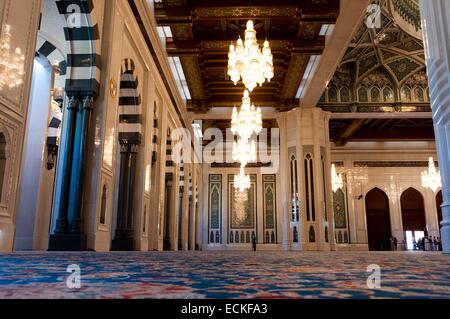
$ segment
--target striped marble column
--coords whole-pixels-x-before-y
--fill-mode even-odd
[[[119,111],[119,140],[121,156],[120,163],[119,192],[117,216],[116,230],[114,239],[111,245],[111,250],[126,251],[130,251],[135,249],[133,222],[132,218],[134,206],[134,190],[136,175],[136,165],[138,149],[141,142],[141,99],[138,90],[139,83],[137,78],[134,74],[134,62],[130,59],[125,59],[122,64],[122,72],[120,86]]]
[[[67,118],[65,128],[64,153],[60,156],[62,164],[61,191],[58,195],[60,203],[56,228],[49,241],[49,250],[75,251],[86,250],[87,246],[86,237],[84,231],[82,214],[83,176],[86,163],[86,152],[92,112],[95,100],[99,92],[101,72],[101,51],[100,36],[98,26],[95,22],[95,9],[93,1],[77,0],[70,1],[60,0],[55,2],[62,19],[68,23],[64,30],[66,46],[71,49],[66,62],[59,66],[66,68],[66,75],[65,91],[69,99],[65,114]],[[40,42],[41,46],[38,53],[53,60],[54,47]]]

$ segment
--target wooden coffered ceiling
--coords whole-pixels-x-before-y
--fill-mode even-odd
[[[185,73],[192,98],[188,103],[188,110],[198,113],[204,113],[213,107],[231,107],[240,103],[244,89],[242,84],[234,85],[227,75],[228,51],[230,44],[244,35],[246,23],[250,18],[254,21],[258,39],[262,43],[266,37],[270,42],[274,57],[275,76],[270,83],[266,83],[260,88],[256,88],[252,94],[252,100],[259,106],[274,106],[280,111],[288,110],[299,105],[295,97],[308,62],[311,55],[322,54],[325,44],[325,37],[319,35],[322,25],[335,23],[339,13],[339,0],[262,0],[258,1],[240,0],[216,0],[212,1],[188,0],[164,0],[160,3],[155,3],[155,14],[159,26],[170,26],[173,38],[167,40],[166,46],[169,56],[179,56]]]
[[[435,139],[432,119],[413,119],[392,118],[388,119],[334,119],[330,121],[330,139],[337,146],[344,146],[347,142],[354,141],[408,141],[429,140],[431,141]]]

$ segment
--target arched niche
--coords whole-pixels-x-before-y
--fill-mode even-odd
[[[379,251],[390,250],[391,226],[390,220],[389,201],[388,197],[385,192],[378,188],[375,188],[368,192],[365,199],[366,211],[367,227],[369,250],[374,251]]]

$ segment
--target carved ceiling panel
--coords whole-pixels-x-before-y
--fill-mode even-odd
[[[324,50],[325,38],[319,34],[323,24],[334,24],[339,14],[340,0],[280,0],[276,1],[262,0],[250,2],[243,0],[202,1],[198,0],[164,0],[160,3],[155,5],[155,15],[159,26],[170,26],[173,36],[166,44],[168,55],[180,57],[193,100],[188,102],[189,110],[198,113],[204,112],[213,107],[230,107],[241,102],[242,94],[244,89],[242,85],[235,86],[228,78],[227,69],[229,45],[243,35],[249,18],[254,21],[260,46],[266,37],[270,42],[274,58],[275,75],[270,83],[265,83],[263,87],[254,89],[252,100],[260,106],[273,106],[281,110],[288,110],[299,105],[295,98],[304,71],[311,55],[320,55]]]

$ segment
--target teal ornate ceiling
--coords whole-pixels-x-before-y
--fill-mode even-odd
[[[396,1],[381,1],[382,10],[381,29],[369,29],[363,21],[355,34],[336,72],[318,105],[322,108],[334,112],[396,112],[400,111],[415,112],[430,111],[424,51],[422,40],[413,36],[400,27],[406,21],[398,22],[399,17],[393,18],[397,13],[393,12]],[[418,22],[414,19],[410,19],[412,25],[416,26]],[[413,5],[417,2],[408,0],[409,4]]]
[[[319,107],[325,110],[336,113],[392,113],[393,116],[385,117],[381,115],[368,118],[353,118],[331,119],[330,124],[330,139],[338,146],[343,146],[350,141],[394,140],[398,141],[413,140],[434,140],[434,135],[431,114],[429,118],[417,118],[414,113],[431,111],[429,99],[428,81],[426,71],[424,48],[420,33],[420,20],[417,2],[413,0],[380,0],[373,3],[380,3],[382,10],[381,27],[377,29],[369,29],[363,21],[353,37],[346,52],[319,103]],[[394,116],[399,113],[411,114],[411,118]]]

